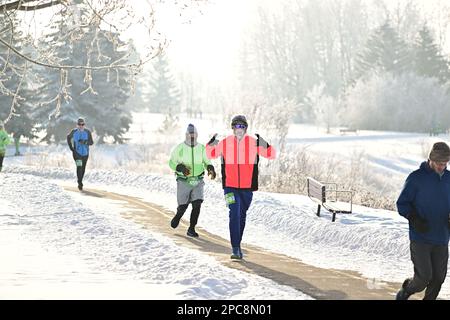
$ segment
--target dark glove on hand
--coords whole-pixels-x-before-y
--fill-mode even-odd
[[[208,165],[207,168],[208,174],[211,178],[213,181],[216,177],[216,173],[213,165]]]
[[[177,173],[178,172],[182,172],[185,176],[188,176],[190,174],[190,170],[183,164],[178,164],[176,168]]]
[[[207,144],[207,145],[214,146],[218,144],[219,142],[220,141],[216,139],[217,134],[218,135],[217,133],[215,134],[214,135]]]
[[[421,233],[427,233],[429,230],[429,228],[427,220],[418,215],[416,211],[414,209],[413,211],[409,216],[409,220],[411,225],[416,232]]]
[[[270,146],[267,141],[265,141],[262,137],[261,138],[259,134],[255,134],[257,137],[257,146],[260,146],[264,148],[268,148]]]

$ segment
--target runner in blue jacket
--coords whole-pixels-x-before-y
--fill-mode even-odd
[[[84,175],[87,162],[89,155],[89,146],[93,145],[93,141],[91,131],[85,128],[85,122],[83,118],[79,118],[77,121],[77,128],[74,128],[67,136],[67,142],[69,147],[73,154],[73,159],[75,160],[77,171],[78,188],[81,192],[83,188],[82,182]]]
[[[405,280],[396,297],[397,300],[406,300],[413,294],[425,290],[424,300],[436,300],[447,274],[450,212],[450,172],[446,169],[450,158],[450,148],[445,142],[436,142],[430,151],[428,161],[422,163],[419,169],[411,173],[407,178],[403,189],[397,202],[398,213],[409,220],[409,230],[411,259],[414,266],[414,277]]]

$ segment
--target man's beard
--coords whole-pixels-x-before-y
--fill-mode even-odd
[[[185,142],[187,145],[191,146],[195,146],[197,143],[197,137],[195,137],[187,136]]]
[[[245,133],[245,131],[243,130],[236,130],[235,134],[238,139],[242,139],[244,137]]]

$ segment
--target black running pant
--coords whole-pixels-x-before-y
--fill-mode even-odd
[[[190,227],[191,229],[195,228],[196,224],[197,224],[201,208],[202,200],[196,200],[191,202],[192,206],[192,209],[190,217]],[[177,220],[181,219],[181,218],[187,209],[189,204],[184,204],[186,205],[179,205],[177,209],[176,217],[179,219]]]
[[[422,291],[426,288],[424,300],[435,300],[440,292],[441,286],[445,280],[447,272],[448,257],[449,257],[447,245],[439,245],[425,244],[411,241],[410,245],[411,259],[414,265],[414,276],[406,287],[406,291],[411,294]]]
[[[81,156],[77,154],[74,154],[73,157],[76,163],[78,161],[76,160],[81,160],[81,166],[79,166],[78,163],[76,169],[77,175],[77,180],[79,185],[83,183],[82,182],[85,172],[86,165],[88,160],[88,156]]]

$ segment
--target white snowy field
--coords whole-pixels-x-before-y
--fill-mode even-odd
[[[342,134],[338,128],[332,128],[331,132],[327,134],[325,128],[308,125],[291,125],[287,140],[288,148],[301,148],[318,159],[325,159],[332,158],[343,163],[347,163],[350,168],[353,159],[360,159],[360,165],[364,166],[364,174],[372,176],[372,181],[377,181],[376,189],[385,190],[387,196],[396,197],[400,190],[408,174],[419,167],[420,163],[425,160],[433,143],[439,141],[450,141],[450,135],[430,136],[426,134],[416,133],[383,132],[377,131],[361,130],[355,133],[351,132]]]
[[[0,268],[3,282],[0,291],[0,297],[11,295],[21,296],[22,292],[12,279],[17,279],[25,286],[38,287],[53,279],[58,285],[65,284],[76,293],[83,294],[83,287],[95,285],[95,289],[88,291],[97,297],[107,290],[106,298],[114,296],[112,288],[133,286],[137,282],[141,288],[131,296],[118,294],[120,298],[141,298],[240,299],[303,299],[307,297],[286,287],[281,287],[270,281],[221,267],[217,262],[199,253],[177,247],[163,235],[153,234],[119,217],[120,204],[111,204],[63,191],[58,184],[75,184],[75,174],[71,156],[64,145],[22,148],[25,157],[7,157],[1,175],[0,192],[6,217],[0,216],[0,226],[12,237],[1,244],[16,243],[12,248],[28,248],[28,242],[38,247],[28,252],[45,252],[47,259],[55,259],[50,270],[41,253],[34,255],[37,261],[24,263],[28,267],[17,275],[14,267]],[[314,266],[358,271],[370,279],[368,289],[383,281],[402,281],[414,272],[409,257],[408,227],[406,221],[395,212],[356,206],[352,215],[338,215],[336,223],[331,223],[330,215],[324,212],[320,218],[315,216],[315,204],[307,198],[299,195],[256,192],[248,216],[243,242],[294,257]],[[183,139],[184,125],[180,125],[176,133],[165,137],[157,132],[156,125],[162,118],[139,114],[129,134],[130,144],[117,146],[93,146],[84,186],[136,196],[175,211],[176,207],[175,181],[167,165],[169,155],[164,153]],[[431,137],[421,134],[364,131],[342,135],[337,132],[327,134],[313,126],[293,125],[288,135],[288,148],[303,147],[318,156],[339,157],[345,161],[363,153],[367,169],[398,187],[398,193],[407,174],[418,167],[430,145],[437,140],[448,140],[449,136]],[[207,180],[205,198],[199,221],[201,227],[228,240],[228,216],[220,183]],[[212,133],[218,132],[222,137],[230,133],[226,125],[218,125],[212,120],[182,119],[181,124],[193,123],[199,128],[199,141],[207,141]],[[143,154],[148,154],[152,168],[151,174],[137,164],[144,160]],[[443,286],[440,298],[450,299],[450,283],[447,279]],[[167,138],[167,150],[154,150],[153,146],[160,146]],[[50,297],[58,292],[56,286],[43,297]],[[40,219],[33,214],[50,214]],[[184,270],[196,270],[195,274],[186,274]],[[63,266],[74,266],[69,273]],[[30,293],[25,297],[32,298],[36,296]],[[14,250],[7,251],[14,258]],[[189,209],[184,218],[189,219]],[[10,146],[8,154],[14,153]]]

